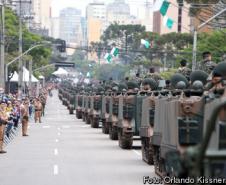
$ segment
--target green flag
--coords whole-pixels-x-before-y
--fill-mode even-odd
[[[90,77],[91,76],[90,72],[87,72],[86,77]]]
[[[174,23],[173,19],[169,18],[170,17],[165,16],[163,20],[164,24],[164,26],[165,26],[170,29],[172,29],[173,25],[174,25]]]
[[[114,47],[111,51],[111,53],[110,54],[115,57],[119,54],[119,49]]]
[[[148,49],[151,45],[149,42],[143,39],[141,39],[141,44],[145,46],[145,48],[147,48]]]
[[[160,9],[160,14],[161,12],[162,16],[165,16],[169,7],[170,4],[171,3],[165,0],[164,1]]]
[[[104,58],[104,59],[108,61],[109,64],[112,60],[112,55],[108,53],[107,52]]]

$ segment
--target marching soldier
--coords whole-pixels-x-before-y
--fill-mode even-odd
[[[29,104],[28,100],[24,100],[22,104],[21,103],[21,108],[22,124],[22,136],[28,136],[27,131],[28,127],[29,115]]]
[[[150,78],[145,78],[142,82],[142,91],[148,92],[149,91],[157,90],[158,86],[158,85],[155,80],[154,80]]]
[[[6,105],[3,101],[0,106],[0,154],[3,154],[7,152],[4,149],[3,151],[4,137],[4,131],[8,121],[8,116],[6,114]]]
[[[42,116],[46,115],[45,114],[45,108],[47,96],[47,94],[43,92],[40,96],[40,98],[39,96],[42,106]]]
[[[207,51],[208,52],[204,52],[203,55],[203,62],[200,62],[198,68],[199,69],[204,71],[208,73],[209,74],[210,74],[216,65],[216,63],[212,61],[212,57],[211,53]]]
[[[152,78],[153,79],[158,83],[159,80],[162,80],[161,76],[159,74],[155,72],[155,68],[151,67],[148,74],[144,77],[147,78]]]
[[[209,91],[215,92],[216,91],[224,88],[225,84],[224,83],[224,79],[226,75],[226,62],[222,62],[218,64],[214,69],[212,73],[212,78],[210,82],[208,87]]]
[[[183,74],[189,81],[190,72],[191,74],[191,69],[187,67],[187,61],[184,59],[180,61],[180,65],[182,66],[179,67],[177,72]]]
[[[35,115],[34,120],[35,118],[35,124],[38,120],[39,122],[40,123],[41,123],[41,119],[42,109],[42,104],[38,98],[35,100],[34,106],[35,108]]]

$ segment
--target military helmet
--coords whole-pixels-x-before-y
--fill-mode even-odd
[[[208,75],[205,71],[199,70],[195,70],[197,71],[193,71],[190,75],[190,79],[192,84],[196,81],[200,81],[205,85],[207,82]]]
[[[152,90],[156,90],[158,88],[158,84],[157,83],[154,79],[150,78],[145,78],[142,82],[143,87],[145,85],[150,85],[150,86]]]
[[[128,89],[127,85],[124,83],[119,83],[118,88],[118,92],[121,92],[119,93],[123,92],[123,91]]]
[[[111,89],[111,87],[108,83],[106,86],[105,84],[105,91],[109,91],[107,90]]]
[[[195,90],[203,90],[204,88],[203,82],[199,80],[197,80],[192,83],[192,88]]]
[[[173,88],[177,88],[177,85],[179,85],[178,82],[183,81],[185,84],[187,88],[188,84],[188,81],[185,76],[179,73],[177,73],[172,76],[170,82],[171,80],[171,84]],[[182,86],[182,83],[181,84]]]
[[[177,81],[176,88],[177,89],[182,89],[180,90],[185,89],[186,89],[187,86],[185,82],[183,81],[179,81],[178,83]]]
[[[97,88],[96,93],[104,93],[105,90],[100,84]]]
[[[221,62],[214,68],[213,73],[217,74],[223,77],[226,77],[226,62]]]
[[[84,90],[86,91],[84,92],[90,92],[91,90],[92,89],[88,86],[86,86]]]
[[[127,81],[127,85],[128,89],[132,89],[139,88],[139,87],[138,83],[137,83],[133,81],[129,81],[128,83]]]
[[[113,81],[113,82],[110,83],[110,84],[112,87],[117,86],[119,85],[117,83]]]

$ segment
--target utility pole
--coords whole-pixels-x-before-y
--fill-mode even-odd
[[[98,64],[100,68],[101,65],[100,61],[101,57],[101,44],[100,46],[99,44],[97,53],[98,57]]]
[[[0,62],[0,87],[5,89],[5,9],[4,5],[5,1],[3,0],[2,0],[1,11],[1,33],[0,38],[1,50],[0,55],[1,53]]]
[[[22,30],[23,32],[22,27],[22,4],[21,0],[19,2],[19,55],[22,55],[23,51],[22,45],[23,41],[22,39],[23,35]],[[22,93],[23,89],[22,91],[23,87],[22,89],[23,83],[23,65],[22,58],[19,58],[19,70],[18,68],[19,73],[18,88],[18,95],[19,99],[22,99],[22,95],[23,91]]]
[[[126,30],[125,35],[125,44],[126,56],[128,53],[128,34]],[[126,60],[125,62],[127,65],[127,57],[124,59]]]
[[[32,74],[33,76],[32,71],[32,67],[33,61],[31,61],[33,60],[29,61],[29,96],[33,95],[32,94],[31,92],[32,86]]]
[[[182,12],[183,4],[183,0],[177,0],[178,2],[178,33],[181,33],[182,29]]]

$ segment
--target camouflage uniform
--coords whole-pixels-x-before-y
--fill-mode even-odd
[[[179,67],[177,72],[182,74],[187,78],[189,78],[190,77],[191,69],[187,67]]]
[[[157,73],[150,73],[146,75],[145,78],[151,78],[155,80],[157,82],[160,80],[162,80],[161,76]]]
[[[137,84],[138,82],[139,87],[142,81],[142,78],[138,77],[134,77],[132,80],[136,82]]]
[[[210,74],[216,65],[216,63],[212,61],[209,61],[205,62],[200,62],[198,66],[198,69],[206,72],[209,74]]]

